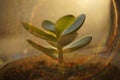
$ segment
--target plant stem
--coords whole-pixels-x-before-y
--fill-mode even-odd
[[[60,50],[58,55],[59,57],[58,56],[59,68],[59,72],[60,70],[59,74],[61,75],[61,79],[63,80],[64,76],[64,71],[65,73],[64,66],[64,62],[63,64],[64,60],[62,50]]]
[[[63,57],[63,50],[61,49],[63,49],[59,43],[60,42],[57,42],[58,54],[58,61],[61,66],[63,65],[63,60],[64,62]],[[58,38],[60,37],[58,36],[57,36]]]
[[[61,50],[60,50],[58,54],[59,57],[58,58],[59,64],[62,65],[63,63],[63,54]]]

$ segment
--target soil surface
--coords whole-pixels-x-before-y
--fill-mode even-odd
[[[106,66],[102,65],[101,63],[97,63],[79,64],[71,62],[67,62],[63,64],[65,65],[61,67],[57,62],[50,60],[52,59],[46,59],[49,61],[46,61],[45,57],[44,59],[40,59],[40,57],[36,56],[32,57],[30,57],[14,61],[10,62],[3,66],[0,70],[0,80],[120,80],[120,69],[115,66],[111,64],[109,64]]]

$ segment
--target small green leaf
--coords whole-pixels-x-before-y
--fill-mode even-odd
[[[75,18],[73,15],[67,15],[62,17],[58,20],[57,21],[55,24],[55,27],[59,35],[68,27],[74,22]]]
[[[58,52],[57,51],[55,48],[51,47],[44,47],[40,45],[39,45],[34,42],[30,40],[27,40],[30,45],[35,48],[41,51],[45,54],[53,59],[57,60],[57,57],[54,53]]]
[[[79,30],[80,26],[81,27],[85,20],[85,14],[83,14],[79,16],[78,17],[72,25],[64,30],[62,34],[63,35],[64,35],[75,32],[75,31]]]
[[[51,32],[56,33],[54,22],[53,24],[51,21],[46,20],[42,22],[42,27],[46,30]]]
[[[56,42],[48,41],[47,40],[48,43],[56,48],[57,48],[57,43]]]
[[[47,33],[35,27],[34,26],[27,23],[23,23],[24,28],[28,31],[34,35],[43,39],[52,41],[56,41],[56,37],[53,35]]]
[[[0,65],[4,64],[3,63],[3,62],[0,58]]]
[[[71,52],[79,49],[80,48],[84,47],[85,46],[91,42],[92,38],[92,36],[90,35],[88,35],[84,37],[77,40],[65,47],[63,52]]]
[[[71,33],[73,34],[69,34],[61,36],[59,40],[58,39],[58,43],[62,46],[65,46],[72,42],[76,37],[78,34],[79,33]]]

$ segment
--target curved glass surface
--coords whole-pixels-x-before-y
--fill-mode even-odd
[[[119,62],[120,62],[119,57],[120,59],[120,22],[119,24],[120,16],[120,11],[118,3],[120,3],[119,0],[68,0],[33,0],[14,0],[10,1],[0,0],[0,11],[1,9],[0,16],[0,62],[1,66],[4,63],[25,57],[37,55],[39,55],[43,56],[42,52],[39,51],[31,47],[26,41],[28,38],[33,40],[41,44],[42,45],[50,45],[43,40],[35,37],[27,32],[23,27],[21,23],[26,22],[31,23],[39,28],[41,28],[41,22],[44,20],[50,20],[54,22],[62,16],[66,15],[71,14],[77,17],[79,15],[83,13],[87,14],[86,15],[86,19],[85,22],[79,32],[78,38],[85,35],[93,35],[93,39],[91,43],[87,46],[79,50],[72,53],[67,53],[64,55],[65,59],[65,61],[71,61],[80,63],[84,65],[84,64],[93,63],[102,63],[102,66],[99,67],[99,71],[98,72],[102,70],[107,67],[109,63],[111,63],[119,67],[120,67]],[[89,77],[97,73],[91,74],[90,72]]]

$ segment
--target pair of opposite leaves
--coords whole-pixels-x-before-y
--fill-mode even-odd
[[[80,28],[84,22],[85,20],[85,14],[82,14],[76,18],[72,15],[68,15],[64,16],[57,20],[55,24],[48,20],[43,21],[42,24],[43,29],[45,29],[45,31],[39,29],[30,24],[26,23],[23,23],[24,28],[34,35],[41,38],[46,40],[49,44],[53,45],[49,47],[45,47],[37,44],[34,42],[30,40],[26,40],[28,41],[30,45],[46,54],[47,55],[53,58],[53,59],[57,59],[57,58],[54,54],[54,53],[58,53],[58,49],[60,49],[57,47],[61,47],[63,48],[62,53],[71,52],[77,50],[82,47],[83,47],[88,44],[89,44],[92,39],[92,36],[90,35],[85,36],[73,42],[73,41],[76,37],[78,34],[77,32]],[[54,46],[55,47],[51,47],[53,46]]]

